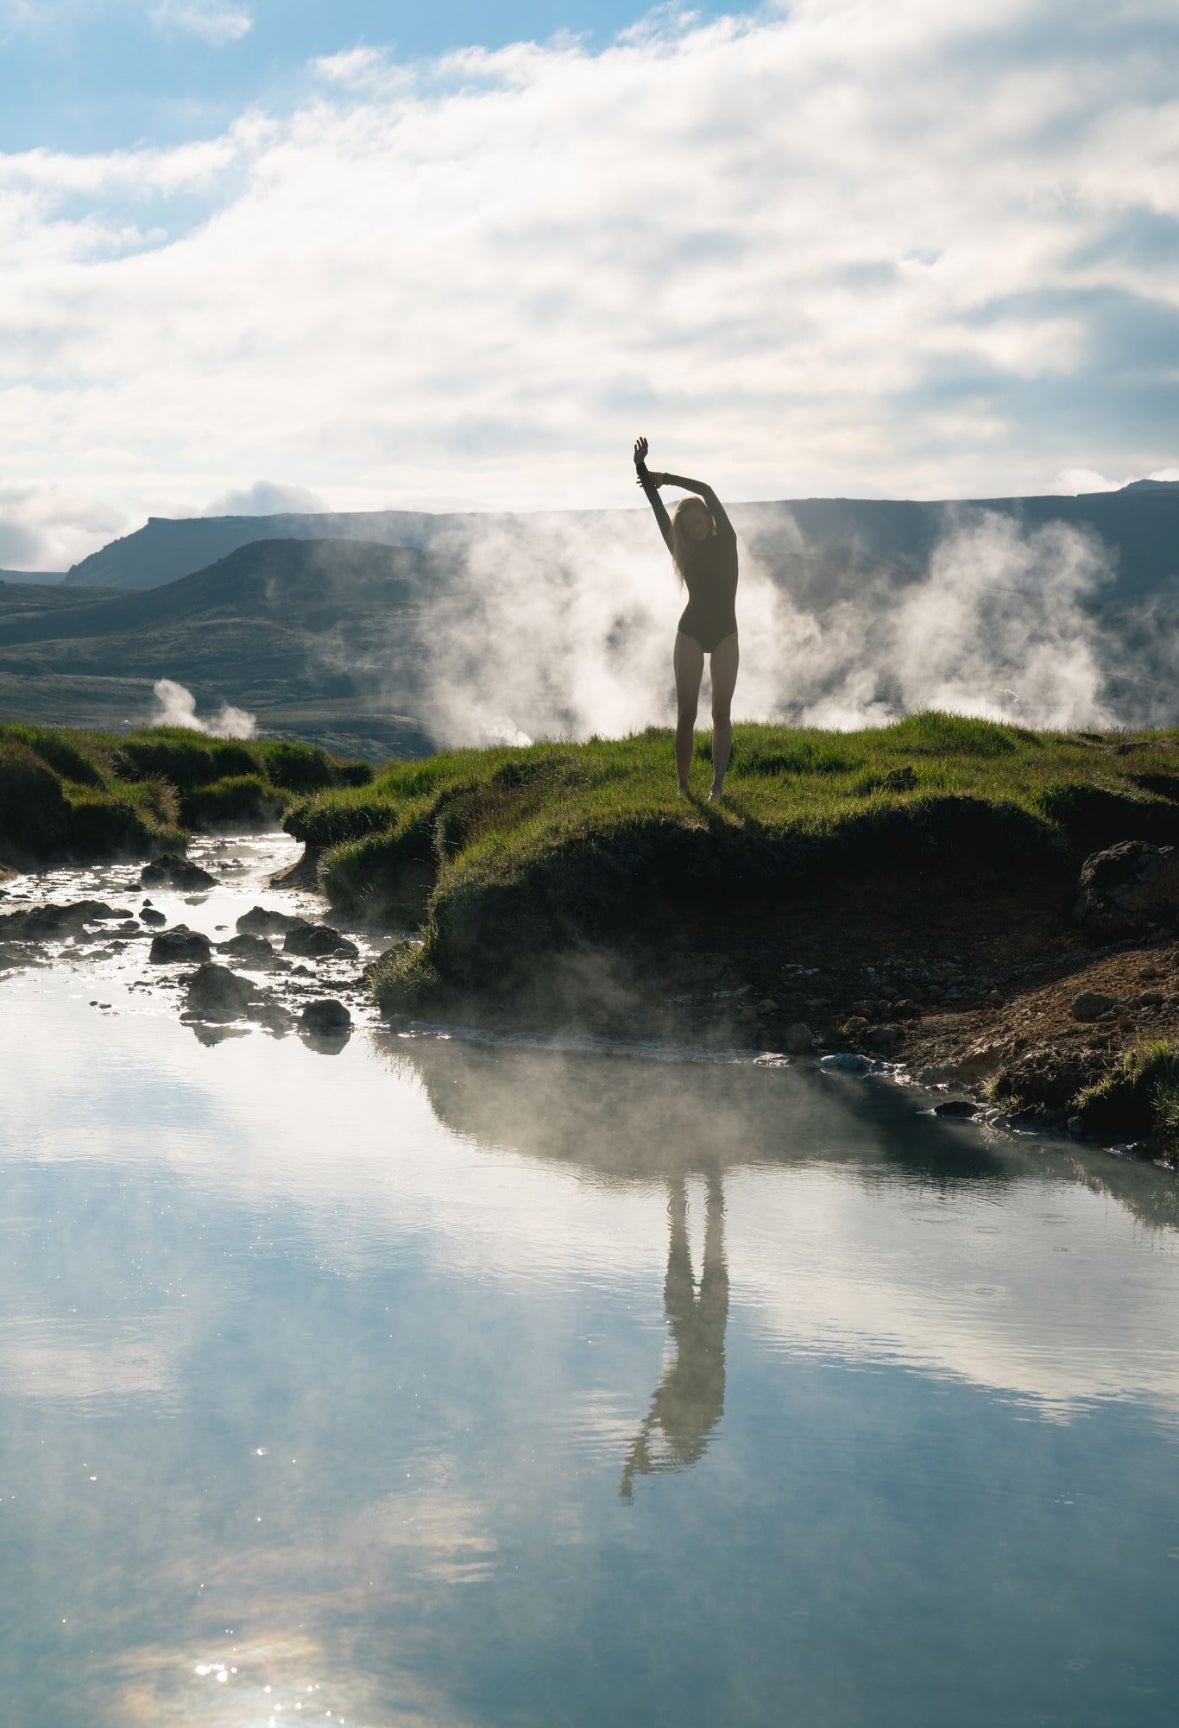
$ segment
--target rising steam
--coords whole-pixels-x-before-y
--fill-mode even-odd
[[[790,519],[775,518],[772,534],[758,532],[753,513],[745,513],[738,601],[742,660],[734,717],[838,728],[885,724],[909,712],[933,706],[1050,729],[1108,725],[1135,717],[1109,697],[1110,680],[1128,671],[1128,649],[1095,603],[1114,573],[1108,551],[1096,536],[1059,522],[1028,531],[1005,515],[973,508],[955,516],[919,578],[878,569],[839,583],[842,593],[802,604],[792,596],[791,558],[803,552]],[[618,735],[669,722],[675,712],[670,653],[682,598],[652,522],[638,513],[627,518],[490,520],[438,544],[462,575],[446,597],[427,606],[423,631],[425,687],[418,711],[439,741],[477,745],[558,736]],[[707,685],[700,720],[707,725]]]
[[[153,690],[157,705],[150,724],[186,728],[220,738],[249,739],[256,734],[255,716],[226,702],[212,719],[201,719],[196,712],[196,698],[192,691],[176,681],[164,678],[156,681]]]

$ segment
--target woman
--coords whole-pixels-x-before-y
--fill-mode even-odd
[[[687,794],[705,653],[709,655],[713,728],[712,754],[713,772],[710,799],[720,797],[731,751],[731,704],[740,662],[735,607],[738,566],[735,532],[713,489],[698,481],[666,473],[649,473],[646,466],[648,440],[641,436],[633,445],[637,479],[651,505],[681,581],[687,588],[689,600],[679,621],[673,660],[677,694],[676,765],[680,791]],[[657,490],[667,484],[693,494],[678,503],[670,519]]]

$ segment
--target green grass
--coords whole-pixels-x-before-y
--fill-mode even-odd
[[[390,764],[363,787],[318,792],[295,804],[286,818],[290,831],[321,851],[321,884],[335,906],[348,912],[421,924],[424,946],[387,963],[377,976],[385,1000],[411,998],[415,979],[439,977],[468,988],[512,981],[522,956],[648,933],[659,917],[722,898],[772,895],[811,877],[860,876],[940,862],[952,872],[964,861],[1069,872],[1094,847],[1128,837],[1179,840],[1179,733],[1051,734],[949,714],[928,712],[883,729],[844,733],[750,725],[737,727],[725,802],[716,806],[678,796],[668,733],[654,729],[623,740],[445,752],[418,762]],[[697,748],[699,785],[707,786],[708,739]]]
[[[319,748],[276,741],[219,740],[182,728],[147,728],[123,736],[34,724],[0,723],[0,861],[23,868],[65,861],[142,855],[163,845],[183,846],[190,831],[256,827],[275,823],[298,794],[326,786],[344,788],[372,774],[368,764],[337,760]]]
[[[1179,1157],[1179,1048],[1165,1040],[1136,1046],[1125,1053],[1115,1068],[1079,1094],[1075,1105],[1087,1131],[1105,1139],[1130,1139],[1149,1134],[1156,1136],[1165,1155],[1173,1162]]]

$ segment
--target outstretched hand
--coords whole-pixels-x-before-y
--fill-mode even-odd
[[[637,471],[637,483],[643,486],[646,458],[649,446],[646,437],[639,437],[634,443],[634,463]],[[664,483],[665,476],[661,474],[646,472],[646,480],[658,487]]]

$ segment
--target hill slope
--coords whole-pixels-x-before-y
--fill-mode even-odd
[[[415,753],[428,745],[424,732],[403,710],[418,686],[422,661],[419,625],[424,600],[437,601],[445,587],[446,565],[419,551],[356,543],[255,541],[209,568],[162,587],[138,591],[103,591],[77,586],[46,591],[0,587],[0,713],[65,723],[110,725],[149,716],[154,681],[164,676],[199,690],[203,706],[225,702],[254,711],[265,727],[340,749],[379,755]]]
[[[731,515],[746,545],[803,604],[852,593],[867,572],[885,572],[895,580],[913,579],[924,570],[937,543],[963,513],[984,508],[1033,529],[1057,521],[1099,534],[1117,561],[1121,599],[1155,592],[1179,575],[1179,483],[1137,482],[1115,493],[933,502],[842,499],[814,499],[733,505]],[[329,540],[440,549],[505,528],[518,535],[579,532],[589,526],[605,534],[631,524],[632,511],[538,513],[534,515],[456,514],[392,511],[381,512],[182,519],[151,518],[143,528],[103,548],[68,571],[65,585],[148,588],[174,582],[257,540]]]

